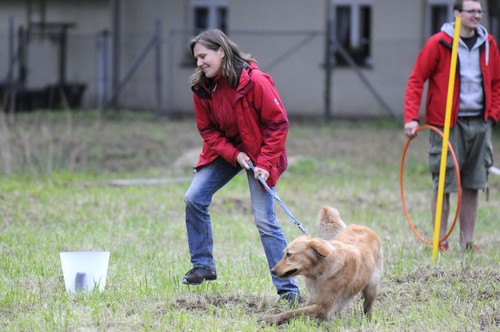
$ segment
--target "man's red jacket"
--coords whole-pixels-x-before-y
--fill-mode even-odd
[[[445,118],[452,49],[452,37],[444,32],[439,32],[431,37],[421,51],[408,81],[404,105],[404,122],[419,121],[419,110],[425,81],[429,80],[425,108],[424,122],[436,126],[444,126]],[[481,46],[480,53],[480,65],[483,77],[483,85],[485,100],[485,109],[484,116],[485,122],[490,118],[497,122],[500,117],[500,57],[497,44],[492,36],[488,35],[487,40],[489,47]],[[457,68],[455,83],[450,127],[454,126],[458,117],[460,82],[459,68]],[[459,61],[456,66],[459,67]]]

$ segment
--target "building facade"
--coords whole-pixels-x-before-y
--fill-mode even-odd
[[[0,83],[4,86],[13,85],[28,90],[44,90],[48,86],[64,84],[85,86],[80,106],[87,108],[117,107],[144,110],[155,110],[170,114],[192,114],[192,98],[188,80],[195,66],[187,47],[194,34],[206,28],[221,28],[246,52],[252,53],[257,59],[262,70],[272,76],[289,113],[301,117],[327,116],[352,118],[401,117],[406,81],[419,51],[426,39],[445,22],[453,20],[452,0],[255,0],[249,1],[227,0],[27,0],[3,0],[0,4],[0,60]]]

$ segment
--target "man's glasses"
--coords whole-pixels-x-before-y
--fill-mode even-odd
[[[481,10],[463,10],[460,12],[466,12],[467,14],[474,15],[484,16],[485,15],[485,11]]]

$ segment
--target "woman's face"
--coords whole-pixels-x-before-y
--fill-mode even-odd
[[[194,45],[193,51],[193,55],[198,67],[204,72],[207,78],[213,78],[217,76],[221,72],[222,66],[222,61],[224,57],[224,51],[220,48],[216,51],[209,49],[199,42]]]

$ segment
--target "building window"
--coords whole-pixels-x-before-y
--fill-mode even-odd
[[[371,63],[371,36],[372,14],[372,0],[335,0],[333,3],[333,17],[335,21],[332,28],[337,41],[340,45],[334,46],[335,52],[335,62],[337,66],[346,66],[348,61],[342,52],[339,52],[338,48],[342,48],[357,65],[362,66],[369,66]]]
[[[209,29],[217,28],[227,33],[228,0],[191,0],[191,30],[193,31],[193,35],[196,35],[202,31]]]
[[[425,30],[427,38],[436,33],[440,31],[442,26],[444,23],[453,21],[453,1],[449,0],[428,0],[426,7],[426,19]]]

